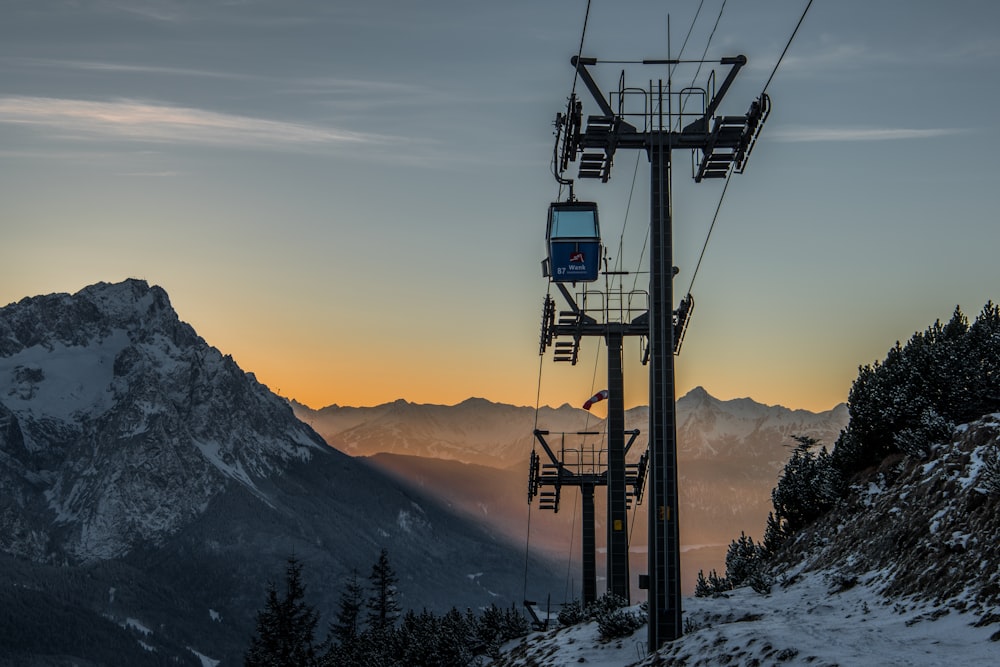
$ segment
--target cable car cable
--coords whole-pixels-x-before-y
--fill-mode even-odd
[[[671,77],[678,64],[682,61],[682,57],[701,12],[704,5],[704,0],[701,0],[690,25],[674,64],[669,67],[668,74]],[[632,179],[626,210],[625,218],[619,242],[619,260],[623,250],[623,239],[627,222],[632,199],[637,181],[637,174],[640,156],[641,154],[637,152],[635,168]],[[642,260],[645,254],[649,236],[649,228],[647,224],[647,230],[636,266],[632,289],[634,292],[637,287],[638,276],[641,271]],[[644,118],[645,125],[644,130],[650,129],[651,118]],[[702,61],[699,61],[699,71],[701,63],[704,59],[708,46],[702,56]],[[668,17],[668,43],[669,41],[669,15]],[[620,271],[621,267],[619,263],[615,268]],[[715,27],[717,27],[719,19],[717,17]],[[713,26],[712,34],[714,35],[715,29]],[[723,1],[723,8],[725,5],[725,0]],[[722,9],[720,9],[720,19]],[[711,41],[711,35],[708,40]]]
[[[692,290],[720,211],[733,171],[730,167],[705,240],[689,284],[688,293]],[[672,165],[668,162],[664,164],[663,123],[662,98],[657,106],[661,119],[659,123],[660,132],[657,137],[657,160],[660,173],[667,167],[668,188],[672,185]],[[812,4],[812,0],[809,0],[789,38],[762,90],[761,97],[765,94],[806,15]],[[615,265],[616,271],[621,268],[625,232],[638,169],[638,156],[620,236],[618,254]],[[578,79],[591,2],[588,0],[571,90],[571,99],[575,98],[575,90]],[[708,39],[692,83],[693,87],[724,11],[727,0],[723,0],[716,20]],[[560,200],[564,184],[570,187],[570,199],[572,199],[572,180],[564,179],[558,174],[558,138],[553,154],[553,173],[560,185],[559,194]],[[673,128],[673,113],[670,92],[672,84],[672,76],[676,63],[668,71],[668,80],[667,85],[668,95],[667,128]],[[526,543],[524,587],[526,600],[528,561],[529,554],[531,509],[529,497],[528,524]],[[535,424],[536,429],[540,402],[541,380],[541,358],[540,360],[536,395]],[[704,3],[701,1],[681,48],[682,53],[689,39]],[[647,233],[640,256],[640,265],[648,242],[650,229]],[[672,139],[671,132],[667,132],[667,147],[668,153],[672,148]],[[599,357],[599,346],[598,353],[595,357],[595,368],[592,389],[596,378],[596,368]],[[661,208],[664,204],[662,189],[660,190],[658,203]],[[668,17],[668,59],[670,56],[670,47],[669,14]],[[678,114],[678,123],[680,123],[683,115],[683,105]],[[633,290],[639,275],[637,270]],[[634,513],[633,518],[633,533],[636,517]],[[575,522],[576,505],[574,505],[574,526]],[[589,412],[586,423],[589,427]],[[570,550],[572,552],[572,532]],[[673,213],[668,210],[668,217]],[[570,557],[568,568],[572,562]],[[609,290],[611,285],[605,285]],[[533,453],[535,448],[533,443]],[[665,203],[670,204],[669,200]]]
[[[726,5],[727,0],[723,0],[722,4],[706,43],[701,59],[694,62],[698,62],[698,67],[693,77],[691,86],[694,87],[701,68],[701,64],[705,62],[705,59],[712,40],[719,24]],[[685,49],[689,38],[702,8],[703,1],[699,6],[682,46],[677,58],[679,61]],[[649,236],[649,231],[647,228],[647,234],[643,244],[642,250],[640,253],[640,262],[645,253],[646,246]],[[678,115],[678,124],[682,123],[683,107]],[[637,274],[633,284],[633,290],[637,287],[638,269],[637,267]],[[676,64],[670,68],[669,72],[671,75],[676,67]],[[633,189],[636,181],[633,178]],[[704,247],[701,254],[704,255]],[[716,216],[719,213],[717,208]],[[713,217],[713,227],[715,219]],[[689,287],[688,293],[691,292]],[[696,268],[695,273],[698,272]],[[727,184],[728,186],[728,177]],[[720,204],[721,206],[721,197]],[[707,246],[707,238],[706,243]]]
[[[636,185],[639,162],[641,154],[637,153],[636,157],[636,161],[621,231],[619,238],[619,243],[614,268],[617,273],[623,269],[622,259],[624,246],[624,237],[627,225],[632,199]],[[677,56],[677,61],[669,68],[669,74],[671,75],[679,62],[685,50],[704,5],[705,0],[701,0],[686,34],[685,39]],[[645,253],[645,241],[639,256],[640,258],[636,268],[636,276],[633,283],[633,290],[636,289],[639,271],[641,267],[642,258]],[[579,63],[575,71],[573,90],[575,93],[576,78],[579,73]],[[713,36],[721,17],[722,9],[721,10],[712,31]],[[581,41],[577,63],[582,55],[583,37],[581,37]],[[556,155],[558,150],[554,148],[553,165],[558,162]],[[588,0],[587,15],[589,18],[589,10],[590,2]],[[584,28],[584,32],[586,31],[587,19],[585,17]],[[705,54],[704,52],[702,58],[703,60],[709,46],[706,45]],[[725,6],[725,0],[723,1],[723,10]],[[711,43],[711,35],[708,42]],[[650,119],[644,119],[645,123]],[[619,62],[617,61],[605,61],[608,62]],[[560,199],[562,193],[560,188]]]
[[[706,237],[688,287],[687,294],[691,294],[694,282],[696,278],[707,248],[710,239],[716,223],[733,172],[731,168],[727,174],[723,188],[721,193]]]
[[[624,247],[624,237],[632,201],[637,180],[637,174],[641,152],[636,152],[636,161],[630,189],[620,235],[615,267],[616,272],[622,270],[622,258]]]
[[[544,359],[543,355],[539,355],[539,365],[537,374],[536,391],[536,397],[534,415],[533,430],[538,428],[538,416],[540,404],[540,397],[542,381],[543,359]],[[546,300],[547,302],[551,295],[551,282],[549,282],[546,295]],[[535,451],[534,439],[533,442],[532,451]]]
[[[809,0],[787,43],[762,90],[762,95],[765,93],[790,46],[809,9],[810,9],[813,0]]]
[[[574,70],[574,77],[571,89],[571,98],[575,93],[576,84],[579,77],[579,70],[581,66],[580,61],[582,57],[582,53],[586,31],[589,20],[589,15],[591,3],[591,0],[588,0],[585,12],[585,17],[581,34],[577,57],[577,64]]]
[[[572,101],[575,97],[575,91],[580,72],[582,53],[586,32],[589,21],[589,16],[591,0],[588,0],[585,12],[585,16],[580,39],[574,72],[574,77],[572,82],[570,95],[568,99]],[[554,149],[553,154],[552,172],[560,186],[559,193],[560,200],[562,195],[562,185],[568,185],[570,189],[570,199],[573,199],[573,179],[564,179],[560,174],[559,169],[558,146],[559,146],[558,135],[559,130],[557,128],[557,138]]]
[[[703,63],[704,64],[707,53],[717,28],[720,22],[727,0],[723,0],[722,4],[712,29],[707,40],[700,60],[697,60],[698,66],[692,78],[690,87],[694,89]],[[684,115],[683,106],[683,99],[682,101],[682,107],[678,117],[678,130],[680,130]],[[682,53],[687,40],[681,48]],[[671,73],[674,71],[671,68]]]
[[[542,381],[543,362],[544,356],[539,354],[539,363],[537,375],[536,390],[536,396],[533,425],[532,446],[532,452],[533,458],[536,453],[536,447],[535,443],[534,432],[538,427],[538,417],[540,406],[540,397]],[[527,589],[530,548],[531,520],[531,497],[529,488],[528,505],[528,514],[527,518],[523,593],[522,599],[527,601]],[[550,298],[551,290],[551,283],[549,283],[546,295],[546,299]]]
[[[728,173],[705,240],[689,285],[688,292],[690,295],[696,277],[713,231],[733,172],[731,167]],[[765,94],[793,40],[806,15],[812,4],[812,0],[808,0],[807,4],[802,13],[786,44],[762,90],[761,97]]]
[[[692,79],[692,87],[696,81],[698,74],[700,74],[701,64],[704,62],[712,40],[719,24],[726,6],[727,0],[723,0],[722,4],[712,29],[706,42],[706,45],[694,77]]]
[[[571,91],[570,99],[574,98],[576,85],[579,78],[579,71],[585,37],[589,19],[591,0],[588,0],[582,29]],[[558,201],[562,200],[563,186],[568,186],[570,190],[570,199],[573,200],[573,180],[562,178],[558,170],[558,135],[553,152],[552,171],[559,185],[558,192]],[[527,599],[527,588],[528,566],[530,547],[530,530],[531,504],[529,495],[528,520],[525,555],[524,590],[524,599]],[[542,377],[542,364],[544,357],[540,354],[536,395],[534,422],[534,430],[537,430]],[[536,452],[533,436],[532,453]],[[547,298],[551,291],[551,280],[547,293]]]
[[[704,4],[704,0],[701,0],[695,14],[687,33],[684,41],[677,56],[677,62],[671,66],[670,72],[672,73],[679,63],[685,49],[695,26]]]

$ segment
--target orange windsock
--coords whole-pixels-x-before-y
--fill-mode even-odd
[[[583,409],[588,410],[591,408],[594,403],[607,399],[609,395],[609,393],[607,389],[598,392],[589,399],[583,404]]]

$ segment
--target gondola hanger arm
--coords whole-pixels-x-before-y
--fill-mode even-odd
[[[614,111],[590,73],[587,69],[587,65],[594,65],[598,62],[596,58],[586,58],[574,56],[571,59],[571,63],[576,69],[587,88],[605,116],[612,117],[616,115]]]

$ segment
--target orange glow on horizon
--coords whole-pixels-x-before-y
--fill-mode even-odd
[[[370,407],[402,400],[416,404],[456,405],[470,398],[481,398],[495,403],[532,407],[536,404],[536,380],[500,375],[493,377],[485,370],[472,376],[465,373],[442,373],[438,378],[414,368],[367,367],[362,360],[350,366],[332,363],[320,364],[303,359],[293,365],[287,357],[276,362],[248,351],[234,357],[244,370],[252,373],[274,393],[315,409],[331,406]],[[722,401],[749,398],[759,403],[817,412],[827,411],[846,400],[851,378],[844,378],[842,386],[782,385],[779,379],[772,383],[760,383],[750,392],[737,378],[715,375],[702,380],[678,379],[676,397],[680,398],[700,385],[712,396]],[[577,382],[564,380],[542,387],[540,406],[558,407],[565,404],[580,408],[591,394],[604,387],[579,386]],[[647,376],[634,373],[626,385],[626,408],[648,405]],[[603,418],[607,408],[597,403],[591,412]]]
[[[415,404],[455,405],[473,397],[509,405],[535,407],[537,394],[540,406],[558,407],[565,404],[580,408],[588,397],[607,386],[604,352],[592,344],[578,366],[554,363],[548,354],[539,365],[539,356],[519,347],[500,348],[487,355],[474,348],[476,341],[448,343],[409,337],[402,344],[390,336],[377,336],[334,320],[289,329],[289,321],[262,323],[255,312],[232,308],[226,320],[210,317],[200,304],[198,308],[185,307],[182,314],[210,344],[233,357],[239,366],[275,393],[317,410],[331,405],[369,407],[402,399]],[[689,341],[677,362],[676,395],[678,399],[699,385],[718,400],[749,398],[763,404],[822,413],[845,401],[858,364],[834,357],[815,360],[806,372],[805,360],[815,356],[815,350],[803,348],[783,359],[746,355],[706,337]],[[648,405],[648,368],[639,363],[638,347],[625,346],[625,407]]]

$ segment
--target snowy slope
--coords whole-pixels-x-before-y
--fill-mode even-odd
[[[843,503],[787,543],[769,569],[774,584],[766,595],[745,587],[716,598],[684,598],[683,605],[685,635],[647,657],[645,629],[622,641],[600,642],[595,623],[537,634],[511,646],[495,665],[687,665],[936,666],[941,665],[972,666],[1000,664],[1000,554],[1000,468],[992,471],[988,462],[1000,454],[1000,413],[957,428],[951,441],[935,444],[927,461],[892,456],[866,477],[857,478]]]
[[[885,667],[985,666],[997,664],[1000,646],[992,637],[997,631],[997,625],[977,627],[979,616],[930,604],[882,598],[874,584],[863,581],[845,591],[838,591],[838,574],[816,571],[785,588],[776,585],[771,595],[762,596],[746,587],[720,598],[685,598],[684,605],[686,634],[648,656],[645,625],[629,638],[602,642],[596,622],[533,634],[506,647],[505,657],[492,663],[494,667],[545,665],[549,667],[568,667],[584,664],[596,667],[679,665],[715,667],[721,665],[778,665],[824,667]]]

